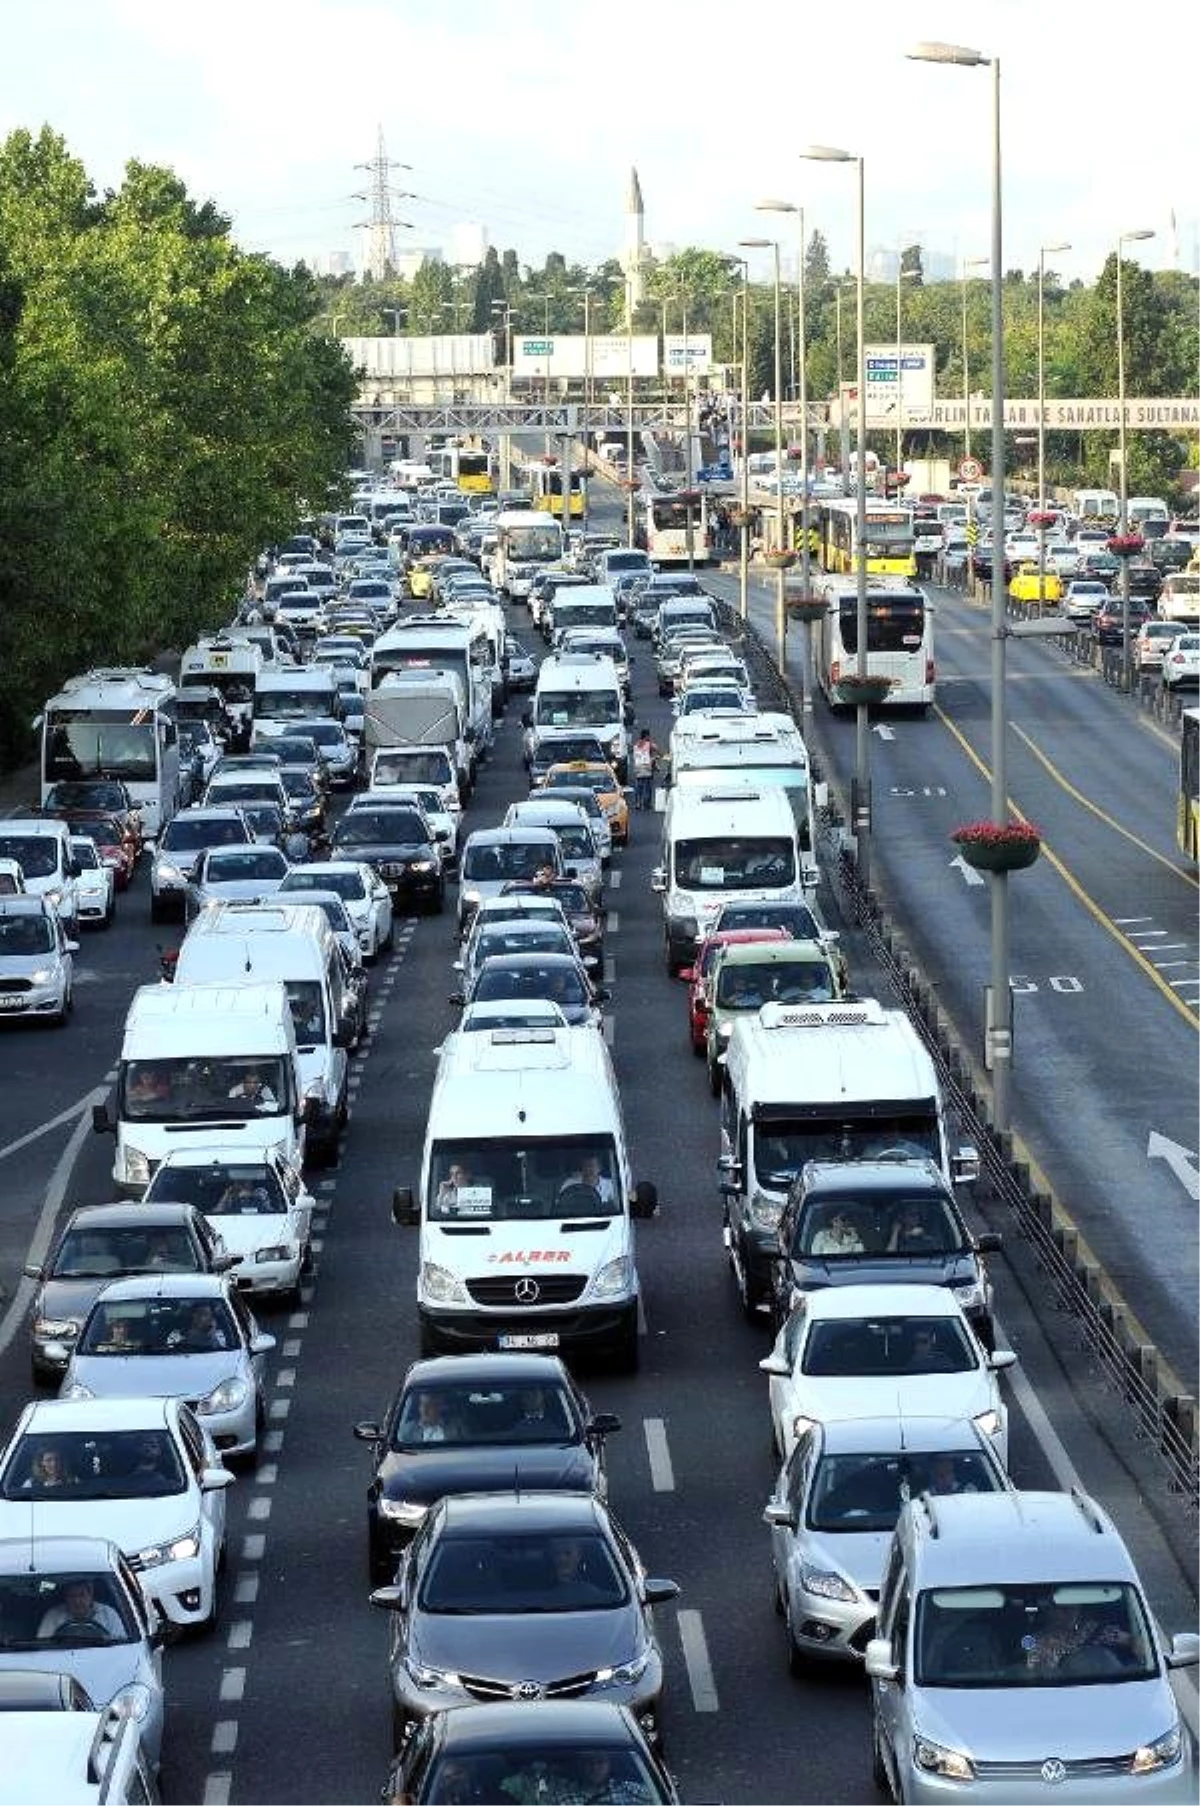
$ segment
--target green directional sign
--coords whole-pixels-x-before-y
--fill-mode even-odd
[[[553,339],[540,338],[542,339],[523,339],[521,343],[523,356],[537,358],[546,358],[550,356],[553,350]]]

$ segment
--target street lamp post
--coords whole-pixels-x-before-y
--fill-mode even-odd
[[[1037,436],[1038,471],[1037,475],[1038,511],[1044,517],[1046,506],[1045,479],[1045,340],[1044,313],[1045,259],[1047,254],[1054,254],[1071,249],[1068,242],[1056,242],[1039,246],[1037,330],[1038,334],[1037,357],[1038,401]],[[1045,552],[1046,528],[1044,518],[1038,528],[1038,604],[1040,609],[1045,599]]]
[[[742,309],[740,352],[740,400],[738,436],[740,445],[739,498],[740,515],[739,538],[739,615],[744,622],[748,614],[749,515],[749,468],[748,371],[749,307],[750,293],[748,275],[748,259],[731,253],[729,261],[740,264],[742,281],[741,293]]]
[[[507,404],[512,402],[513,348],[512,305],[505,301],[493,301],[490,307],[491,316],[499,315],[503,321],[505,352],[504,399]],[[500,435],[500,484],[502,491],[511,488],[511,433],[506,430]]]
[[[1008,820],[1006,757],[1007,708],[1006,689],[1006,650],[1009,631],[1006,616],[1005,561],[1002,555],[1005,458],[1004,427],[1005,390],[1002,225],[1000,59],[954,44],[934,42],[918,44],[908,55],[912,60],[968,67],[990,67],[992,74],[992,200],[991,213],[992,417],[991,481],[993,544],[991,596],[991,820],[1002,825]],[[992,1076],[993,1128],[998,1135],[1009,1132],[1013,1051],[1013,1013],[1009,966],[1008,873],[990,873],[991,927],[991,983],[986,1012],[985,1059]]]
[[[904,280],[911,280],[919,273],[915,270],[902,268],[902,251],[898,251],[895,306],[896,328],[896,398],[895,463],[896,479],[895,492],[898,497],[903,487],[900,481],[903,471],[903,370],[902,347],[902,284]]]
[[[806,356],[805,259],[806,247],[804,206],[772,200],[758,203],[758,210],[796,215],[799,222],[797,288],[796,383],[800,417],[801,473],[800,545],[800,593],[807,598],[811,593],[809,442]],[[802,636],[804,657],[802,693],[802,714],[812,714],[812,624],[807,622]]]
[[[1127,243],[1144,241],[1154,237],[1154,231],[1147,229],[1137,229],[1120,234],[1117,241],[1116,308],[1118,371],[1119,505],[1118,533],[1123,536],[1128,533],[1128,498],[1123,294],[1123,246]],[[1122,687],[1126,693],[1132,688],[1130,629],[1130,590],[1129,557],[1121,557],[1122,625]]]
[[[964,420],[964,459],[971,456],[971,415],[969,359],[968,320],[967,307],[969,270],[987,267],[988,258],[964,259],[961,268],[961,295]]]
[[[589,286],[573,288],[569,292],[582,297],[584,305],[585,343],[585,366],[580,438],[583,447],[584,467],[582,529],[587,532],[589,521],[588,445],[589,423],[589,404],[591,389],[591,340],[590,307],[593,291]]]
[[[769,248],[773,254],[774,315],[774,410],[775,444],[775,550],[781,554],[787,549],[784,510],[783,469],[784,458],[782,420],[783,406],[782,381],[782,326],[780,252],[778,239],[748,238],[739,241],[744,248]],[[785,570],[781,564],[776,572],[776,630],[777,664],[781,673],[785,672],[786,646]]]
[[[845,411],[842,375],[843,366],[842,296],[846,285],[839,281],[835,287],[837,385],[839,409],[839,455],[841,475],[841,487],[843,496],[849,496],[849,455],[848,451],[849,437]]]
[[[856,602],[857,676],[864,681],[868,673],[867,647],[868,629],[866,549],[866,415],[864,157],[826,146],[810,146],[799,154],[803,159],[852,164],[856,170],[856,260],[857,398],[856,435],[857,460],[856,479]],[[863,886],[869,888],[871,817],[869,721],[864,689],[856,708],[856,772],[851,813],[858,870]]]
[[[626,323],[627,341],[627,408],[625,476],[626,484],[626,530],[628,546],[633,547],[635,540],[635,507],[634,404],[633,310],[631,306]]]

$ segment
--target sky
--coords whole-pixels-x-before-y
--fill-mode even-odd
[[[764,0],[743,12],[722,0],[610,0],[602,7],[548,6],[544,13],[482,0],[205,0],[198,7],[160,0],[0,0],[6,49],[0,67],[0,133],[51,126],[101,190],[118,185],[128,159],[170,166],[196,201],[211,200],[230,218],[239,244],[289,264],[342,251],[361,261],[371,160],[381,128],[390,159],[399,244],[449,247],[456,227],[482,225],[489,244],[537,267],[551,250],[589,267],[621,253],[630,167],[639,171],[651,246],[734,251],[742,238],[779,235],[785,274],[795,267],[799,220],[755,213],[756,202],[773,197],[804,207],[806,230],[824,234],[835,271],[855,265],[855,171],[800,158],[806,145],[832,145],[863,158],[867,251],[916,243],[953,264],[988,255],[991,239],[993,71],[906,61],[917,39],[963,43],[1000,62],[1005,269],[1036,269],[1039,245],[1071,242],[1046,265],[1068,280],[1094,281],[1121,232],[1152,230],[1156,236],[1125,251],[1147,267],[1197,270],[1200,152],[1196,80],[1200,9],[1186,0],[1147,0],[1102,18],[1077,0],[1056,6],[1028,0],[924,0],[900,7],[877,0]],[[755,251],[754,280],[768,278],[770,252]]]

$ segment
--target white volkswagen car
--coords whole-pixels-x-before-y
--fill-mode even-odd
[[[988,1354],[979,1343],[953,1293],[942,1287],[912,1284],[833,1286],[804,1295],[781,1327],[771,1354],[758,1363],[768,1377],[773,1436],[777,1450],[785,1460],[799,1437],[814,1423],[893,1415],[971,1420],[988,1438],[1002,1466],[1007,1467],[1007,1414],[996,1375],[1017,1360],[1011,1350]]]

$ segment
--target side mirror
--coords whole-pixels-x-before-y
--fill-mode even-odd
[[[465,997],[463,991],[456,991],[448,995],[448,1000],[451,1004],[457,1007],[463,1007],[465,1003]]]
[[[631,1202],[631,1213],[634,1218],[647,1219],[654,1217],[658,1211],[659,1203],[657,1189],[654,1183],[642,1180],[635,1184]]]
[[[951,1167],[952,1177],[955,1184],[969,1184],[978,1180],[981,1168],[980,1157],[977,1149],[969,1144],[964,1144],[955,1151],[951,1159]]]
[[[665,1604],[679,1598],[680,1586],[672,1580],[661,1578],[647,1578],[642,1585],[642,1598],[647,1605]]]
[[[590,1437],[602,1437],[620,1430],[622,1426],[620,1418],[614,1413],[608,1412],[595,1413],[586,1425],[586,1434]]]
[[[773,1352],[758,1362],[759,1370],[771,1377],[786,1378],[790,1376],[791,1368],[789,1363],[782,1355]]]
[[[59,1341],[49,1341],[44,1345],[43,1352],[46,1360],[55,1365],[65,1365],[69,1362],[71,1352],[66,1343]]]
[[[984,1232],[975,1238],[975,1248],[978,1253],[990,1253],[999,1251],[1003,1245],[1003,1236],[998,1232]]]
[[[224,1252],[213,1256],[211,1263],[211,1270],[218,1273],[224,1273],[243,1263],[245,1254]]]
[[[763,1521],[770,1526],[794,1530],[796,1526],[796,1515],[794,1509],[785,1502],[773,1499],[766,1505],[763,1514]]]
[[[210,1492],[224,1490],[235,1482],[236,1476],[228,1469],[224,1467],[207,1467],[200,1473],[200,1484],[202,1492]]]
[[[680,969],[676,975],[679,980],[690,984],[696,979],[695,967],[688,966]]]
[[[35,1263],[24,1263],[22,1270],[23,1276],[28,1277],[34,1280],[40,1280],[44,1277],[45,1271],[44,1267]]]
[[[357,1422],[353,1427],[353,1434],[356,1439],[374,1444],[380,1442],[383,1438],[383,1430],[380,1424],[372,1420]]]
[[[828,783],[822,780],[813,785],[813,800],[815,808],[823,810],[828,807],[829,795]]]
[[[115,1133],[115,1124],[110,1116],[107,1104],[94,1104],[92,1110],[92,1121],[93,1131],[99,1134]]]
[[[597,1003],[606,1003],[612,1001],[612,994],[610,989],[606,987],[596,987],[593,991],[593,1001]]]
[[[894,1660],[892,1642],[890,1638],[873,1638],[867,1644],[864,1662],[866,1674],[871,1678],[889,1681],[899,1680],[900,1672],[898,1663]]]
[[[1200,1637],[1195,1633],[1177,1633],[1171,1637],[1166,1656],[1167,1668],[1174,1669],[1197,1666],[1200,1662]]]
[[[396,1188],[393,1193],[391,1212],[393,1221],[398,1226],[413,1226],[418,1224],[420,1215],[413,1188],[405,1186]]]
[[[1017,1364],[1018,1356],[1015,1351],[1008,1349],[995,1352],[988,1356],[987,1366],[994,1372],[1002,1372]]]
[[[369,1596],[369,1604],[383,1610],[399,1611],[404,1609],[405,1601],[405,1590],[402,1586],[393,1584],[374,1589]]]
[[[652,870],[650,885],[651,891],[662,895],[667,890],[665,868],[659,867]]]
[[[251,1354],[255,1356],[264,1355],[271,1352],[276,1346],[276,1338],[272,1335],[260,1331],[251,1340],[249,1346]]]

